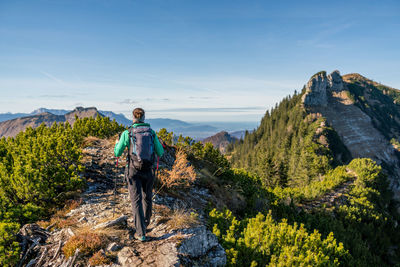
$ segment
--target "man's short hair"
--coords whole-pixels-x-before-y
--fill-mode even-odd
[[[133,118],[139,121],[143,121],[144,119],[145,111],[141,108],[135,108],[133,111]]]

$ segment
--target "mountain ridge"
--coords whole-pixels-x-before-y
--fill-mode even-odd
[[[213,135],[219,131],[226,130],[230,128],[234,130],[239,137],[243,135],[246,129],[250,124],[244,124],[242,130],[238,131],[240,125],[233,124],[229,127],[229,123],[222,124],[218,123],[209,123],[205,122],[203,123],[187,122],[175,119],[165,118],[147,118],[146,122],[150,123],[153,129],[157,131],[163,128],[165,128],[177,135],[189,136],[194,138],[200,140]],[[30,113],[4,113],[0,114],[0,123],[9,120],[14,120],[12,119],[31,117],[37,115],[41,112],[47,112],[55,115],[64,116],[71,112],[71,110],[39,108]],[[119,123],[125,126],[129,126],[132,124],[132,120],[126,118],[124,114],[120,113],[115,113],[111,111],[98,110],[99,113],[113,120],[114,119]],[[14,128],[19,128],[23,129],[23,127],[15,126],[11,126]],[[53,124],[50,119],[47,124]],[[0,137],[2,131],[0,126]],[[16,131],[11,134],[16,135]]]
[[[227,156],[235,168],[243,168],[259,179],[261,186],[274,195],[277,202],[283,203],[287,208],[280,208],[274,215],[293,223],[303,223],[308,230],[318,230],[325,236],[331,233],[346,247],[357,263],[348,266],[390,266],[399,262],[400,252],[397,244],[399,239],[398,230],[400,210],[399,202],[400,162],[400,154],[396,149],[399,139],[400,106],[396,100],[400,91],[354,74],[342,77],[338,70],[328,74],[323,71],[311,76],[302,90],[286,97],[272,109],[267,111],[259,126],[254,132],[246,134],[243,140],[235,144]]]
[[[86,108],[78,107],[73,110],[63,115],[56,115],[47,111],[38,114],[22,117],[0,122],[0,137],[12,137],[29,127],[35,128],[39,126],[43,123],[50,127],[53,123],[66,122],[73,124],[75,121],[75,115],[79,118],[91,117],[95,118],[98,116],[104,116],[99,113],[97,109],[93,107]]]
[[[400,159],[393,146],[390,142],[391,138],[396,137],[400,125],[396,124],[396,120],[400,122],[400,112],[390,113],[394,118],[393,123],[390,128],[394,132],[390,134],[386,131],[383,134],[380,124],[380,118],[376,116],[374,112],[368,109],[363,109],[361,102],[357,104],[357,99],[352,95],[355,91],[352,86],[356,82],[363,82],[373,86],[374,88],[365,87],[362,94],[362,99],[370,105],[373,109],[377,106],[382,105],[381,101],[374,97],[375,91],[372,91],[379,86],[384,87],[388,90],[397,90],[372,81],[358,74],[348,74],[345,79],[350,82],[345,82],[338,71],[334,71],[329,75],[319,75],[311,78],[306,87],[306,92],[303,97],[303,103],[310,112],[322,114],[337,132],[341,138],[344,144],[349,150],[353,158],[364,157],[373,159],[380,165],[385,165],[385,169],[390,172],[391,187],[395,195],[396,199],[400,200]],[[400,107],[397,106],[394,98],[393,100],[394,109],[400,111]],[[325,98],[320,90],[326,92]],[[332,80],[331,84],[328,80]]]

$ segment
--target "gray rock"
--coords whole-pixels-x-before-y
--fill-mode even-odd
[[[118,254],[118,263],[124,267],[135,266],[136,266],[142,263],[144,261],[137,257],[137,252],[131,247],[124,247]]]
[[[328,77],[329,86],[331,91],[341,92],[344,88],[343,80],[341,76],[339,71],[337,70],[336,70],[332,72]]]
[[[327,76],[325,72],[321,72],[311,77],[306,86],[306,92],[303,96],[302,101],[305,106],[321,106],[325,107],[328,103],[328,98],[331,92],[340,92],[344,90],[344,83],[339,71],[337,69]]]
[[[210,250],[215,247],[219,245],[217,237],[203,226],[199,226],[199,227],[182,230],[182,234],[188,235],[189,237],[183,240],[178,248],[178,252],[183,255],[196,258],[205,255]]]
[[[306,86],[306,92],[303,96],[302,101],[303,102],[305,106],[326,106],[327,104],[327,95],[328,79],[325,72],[320,72],[312,77],[308,82]]]
[[[158,254],[156,258],[156,262],[157,266],[172,266],[176,267],[181,266],[181,264],[178,255],[177,249],[175,244],[173,243],[166,243],[161,246],[157,249]]]
[[[214,249],[208,253],[207,257],[209,266],[225,266],[227,261],[226,256],[226,254],[224,249],[219,243],[218,246]]]
[[[119,250],[121,247],[115,242],[113,242],[109,244],[106,250],[109,251],[113,252]]]
[[[71,229],[72,228],[68,228],[66,229],[65,230],[66,234],[71,237],[76,235],[75,234]]]
[[[79,219],[78,222],[83,223],[87,222],[88,221],[86,217],[83,217]]]
[[[108,221],[97,225],[92,228],[94,229],[107,228],[115,226],[125,226],[127,223],[128,216],[124,215],[114,220]]]
[[[34,240],[39,240],[39,242],[43,242],[48,238],[49,234],[45,229],[41,228],[38,224],[34,223],[32,224],[27,224],[22,227],[19,231],[18,234],[23,237],[27,239],[32,242]]]

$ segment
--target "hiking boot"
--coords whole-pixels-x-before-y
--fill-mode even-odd
[[[141,237],[137,237],[137,241],[138,240],[142,242],[145,242],[146,240],[146,236],[139,236]]]
[[[145,235],[141,236],[140,236],[135,233],[134,235],[134,239],[138,240],[142,242],[146,241],[146,236]]]

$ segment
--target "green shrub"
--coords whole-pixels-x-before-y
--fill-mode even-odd
[[[9,266],[15,266],[19,260],[19,256],[20,248],[19,244],[16,240],[15,235],[19,229],[19,225],[16,223],[6,223],[0,222],[0,266],[8,267]]]
[[[343,244],[336,241],[332,232],[324,240],[317,230],[309,234],[303,225],[296,224],[292,225],[288,224],[285,219],[278,223],[273,219],[271,213],[266,215],[259,214],[255,217],[240,223],[229,211],[219,212],[213,209],[210,213],[210,222],[214,223],[213,232],[218,236],[226,250],[228,258],[228,266],[321,266],[337,266],[348,263],[352,257],[348,251],[344,249]]]
[[[108,137],[113,135],[124,128],[108,118],[99,117],[95,119],[91,118],[77,119],[73,127],[68,123],[53,124],[50,128],[43,124],[36,129],[28,128],[13,138],[0,138],[0,234],[2,238],[0,242],[0,265],[13,265],[18,258],[19,250],[13,236],[14,232],[18,231],[18,224],[34,222],[49,215],[51,210],[64,204],[66,192],[80,190],[85,184],[85,179],[79,174],[84,170],[81,161],[81,147],[84,137],[91,135],[101,137]]]

